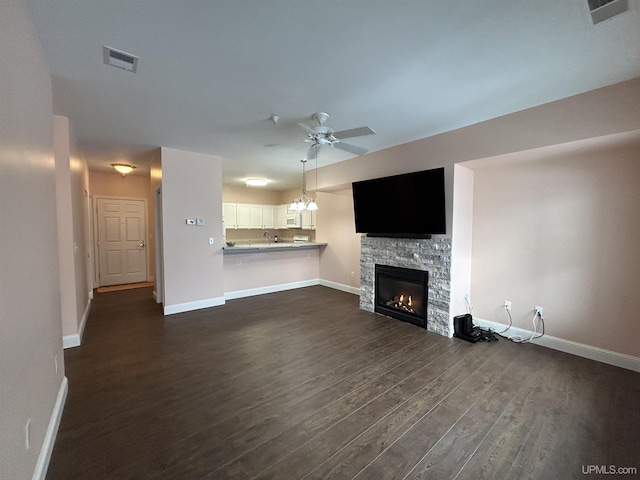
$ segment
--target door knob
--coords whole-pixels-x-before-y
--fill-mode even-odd
[[[143,240],[141,240],[139,244],[139,247],[145,247],[145,241]]]

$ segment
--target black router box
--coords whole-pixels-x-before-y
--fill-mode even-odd
[[[473,328],[472,314],[465,314],[454,317],[454,337],[455,337],[474,343],[481,339],[482,335],[479,329]]]

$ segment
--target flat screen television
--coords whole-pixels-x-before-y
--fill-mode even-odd
[[[356,233],[366,233],[371,236],[410,238],[430,238],[432,234],[446,234],[444,167],[422,171],[356,182],[352,183]]]

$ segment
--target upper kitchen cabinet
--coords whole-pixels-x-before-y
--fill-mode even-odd
[[[302,214],[302,229],[315,230],[316,226],[316,211],[305,210],[301,212]]]
[[[279,205],[274,208],[276,213],[275,218],[275,228],[284,229],[288,228],[287,225],[287,216],[289,212],[289,203],[284,205]]]
[[[236,203],[223,203],[223,229],[233,228],[233,229],[237,228],[236,211]]]
[[[223,204],[223,214],[225,215],[224,222],[225,228],[248,229],[259,229],[274,228],[274,206],[270,205],[240,204]],[[233,215],[235,218],[234,223],[227,221],[226,216],[228,215],[230,219]]]
[[[236,204],[236,228],[242,228],[246,229],[251,228],[252,223],[251,212],[251,205],[245,204]]]

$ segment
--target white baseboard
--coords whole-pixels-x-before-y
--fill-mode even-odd
[[[62,380],[54,407],[47,429],[41,450],[37,462],[33,477],[33,480],[44,480],[47,472],[50,460],[65,404],[68,391],[68,381],[66,375]]]
[[[640,358],[608,350],[555,337],[546,334],[542,337],[537,339],[531,340],[531,343],[593,360],[638,372],[640,372]],[[474,318],[481,327],[491,328],[499,332],[506,329],[509,325],[481,319]],[[530,338],[533,333],[532,331],[516,327],[511,327],[505,334],[510,336],[515,335],[525,339]]]
[[[179,304],[171,305],[164,305],[164,315],[169,315],[174,314],[217,306],[223,305],[225,302],[225,297],[217,297],[213,298],[191,302],[187,302]]]
[[[66,349],[80,346],[81,344],[81,339],[79,334],[71,334],[73,335],[69,335],[63,336],[63,349]]]
[[[356,295],[360,295],[360,287],[354,287],[347,285],[327,280],[320,279],[320,285],[324,286]]]
[[[89,299],[85,307],[78,330],[78,333],[70,335],[63,336],[63,347],[64,349],[76,347],[81,345],[81,341],[84,329],[89,315],[91,304],[91,299]]]
[[[313,279],[309,280],[274,285],[230,292],[226,292],[224,296],[225,300],[230,300],[271,293],[295,289],[310,286],[321,284],[319,279]]]

